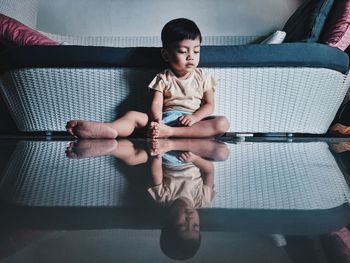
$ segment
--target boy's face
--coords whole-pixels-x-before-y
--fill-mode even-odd
[[[198,239],[200,235],[200,231],[199,218],[197,210],[192,208],[186,207],[188,208],[183,208],[179,210],[179,211],[174,219],[176,227],[177,230],[184,239]]]
[[[186,39],[181,41],[175,44],[169,48],[162,50],[163,58],[169,62],[171,68],[178,77],[184,76],[198,66],[200,58],[200,42],[199,38],[195,39],[196,40]]]

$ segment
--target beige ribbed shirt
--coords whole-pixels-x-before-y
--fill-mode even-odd
[[[176,199],[181,198],[185,198],[190,201],[194,208],[207,207],[210,203],[214,197],[215,191],[210,187],[204,184],[201,175],[199,168],[192,164],[176,167],[168,167],[163,165],[163,176],[164,176],[162,184],[155,186],[149,188],[148,191],[154,200],[166,206],[170,206]]]
[[[173,110],[179,110],[191,113],[197,110],[201,105],[202,99],[205,92],[211,89],[215,91],[216,87],[216,80],[208,73],[199,68],[195,68],[187,77],[186,79],[179,79],[169,68],[160,73],[153,79],[149,85],[149,88],[155,90],[162,92],[164,97],[163,102],[163,112]]]

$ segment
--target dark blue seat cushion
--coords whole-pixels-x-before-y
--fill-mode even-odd
[[[160,54],[160,48],[146,47],[124,48],[104,47],[82,46],[27,46],[12,48],[0,53],[0,72],[21,68],[66,67],[93,68],[118,67],[155,68],[163,68],[167,67]],[[278,45],[257,44],[234,46],[202,46],[200,67],[316,67],[327,68],[339,71],[344,73],[348,70],[349,64],[349,58],[346,53],[336,48],[332,48],[326,45],[314,43],[287,43]]]
[[[313,43],[318,41],[320,35],[328,14],[333,4],[334,0],[307,0],[297,9],[289,19],[284,26],[283,30],[286,34],[285,42],[309,42]]]

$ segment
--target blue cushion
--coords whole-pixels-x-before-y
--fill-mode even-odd
[[[10,49],[0,53],[0,73],[10,70],[22,68],[55,67],[78,67],[85,68],[110,67],[163,68],[167,66],[162,59],[160,52],[160,48],[152,47],[131,47],[127,48],[105,47],[83,46],[24,46]],[[261,44],[230,46],[201,46],[201,52],[200,67],[317,67],[328,68],[344,73],[348,70],[349,62],[349,57],[345,52],[327,45],[316,43],[286,43],[277,45]]]
[[[321,33],[323,27],[328,14],[333,4],[334,0],[308,0],[299,7],[289,19],[284,26],[283,31],[287,32],[285,42],[317,42]]]
[[[336,48],[333,48],[325,44],[313,43],[283,43],[278,45],[258,44],[231,46],[213,46],[207,47],[203,46],[201,49],[200,67],[205,67],[301,67],[324,68],[332,69],[344,73],[348,72],[349,66],[349,56],[344,52]]]

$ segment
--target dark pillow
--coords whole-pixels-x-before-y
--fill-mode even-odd
[[[285,24],[283,29],[286,33],[286,37],[285,42],[317,42],[321,33],[324,24],[327,16],[333,4],[334,0],[307,0],[297,9]]]

